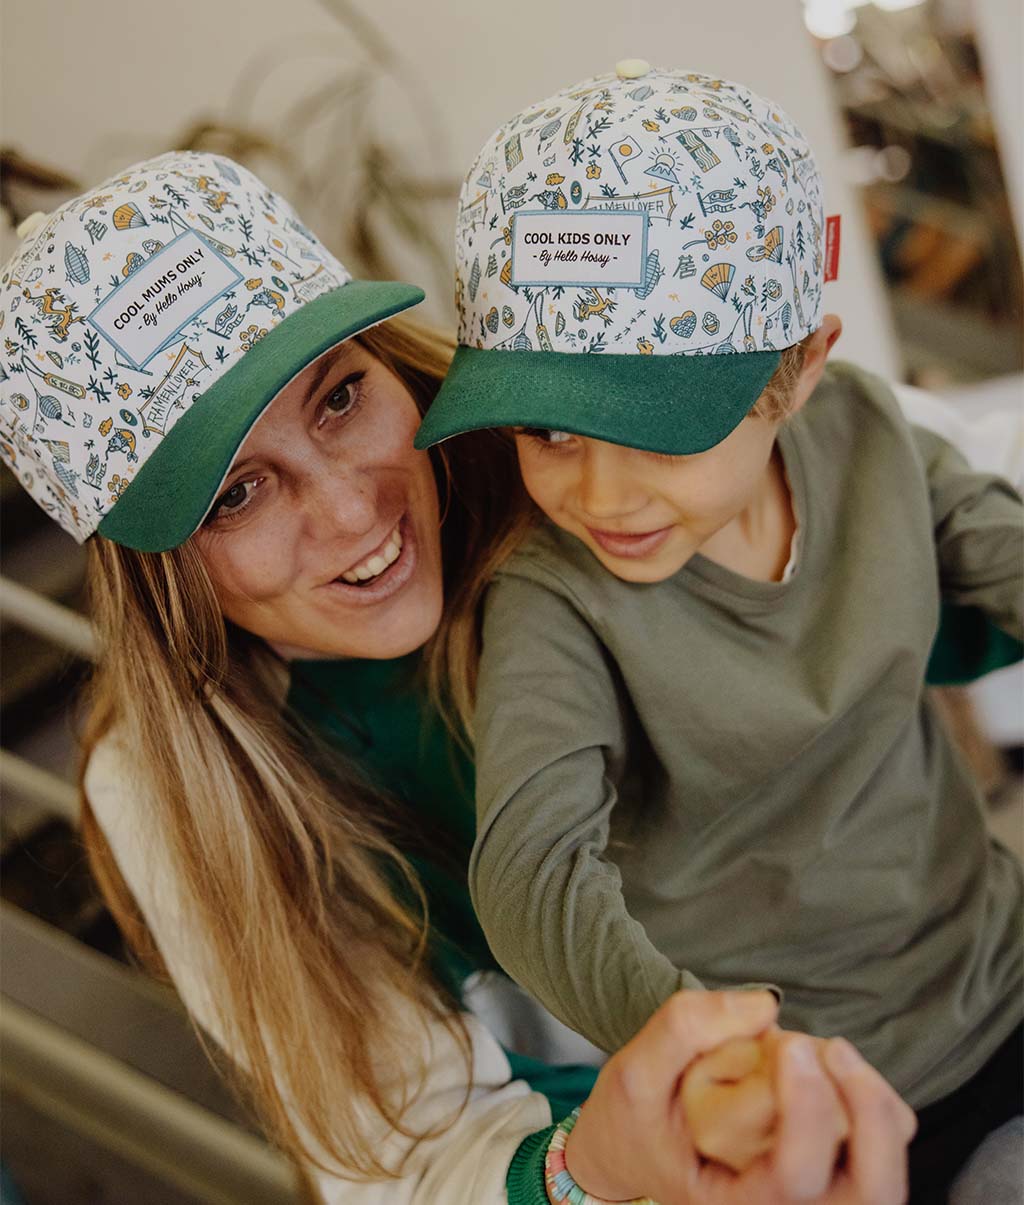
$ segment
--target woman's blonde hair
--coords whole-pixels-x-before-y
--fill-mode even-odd
[[[96,537],[90,544],[89,580],[93,615],[104,651],[90,687],[84,764],[100,739],[111,733],[131,757],[130,780],[139,784],[140,823],[167,852],[181,906],[209,965],[202,966],[213,1031],[224,1035],[234,1064],[224,1067],[251,1102],[272,1139],[298,1159],[349,1175],[379,1177],[398,1173],[379,1153],[380,1137],[389,1131],[421,1139],[405,1120],[423,1074],[408,1020],[445,1024],[466,1059],[468,1084],[471,1051],[457,1011],[429,967],[427,905],[415,874],[403,852],[402,808],[374,791],[341,756],[320,746],[283,709],[288,670],[263,642],[225,621],[203,563],[191,543],[158,555],[135,552]],[[486,434],[459,442],[452,471],[440,456],[433,460],[445,514],[442,535],[446,588],[459,596],[466,568],[493,541],[517,482],[514,463],[502,441]],[[400,377],[422,410],[431,402],[450,360],[451,344],[408,324],[392,321],[359,337],[365,346]],[[88,854],[102,892],[134,951],[156,972],[164,971],[157,948],[82,791],[82,826]],[[426,676],[442,705],[442,656],[428,647]]]

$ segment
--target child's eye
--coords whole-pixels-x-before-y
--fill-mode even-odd
[[[528,427],[526,428],[517,428],[515,433],[540,442],[543,445],[551,447],[561,446],[571,442],[573,435],[568,432],[550,429]]]
[[[217,520],[227,518],[234,518],[250,505],[253,495],[263,479],[256,478],[237,482],[230,487],[215,501],[204,523],[209,524]]]
[[[364,372],[357,372],[350,375],[329,391],[322,400],[317,422],[318,428],[329,420],[346,417],[354,411],[359,401],[359,384],[365,374]]]

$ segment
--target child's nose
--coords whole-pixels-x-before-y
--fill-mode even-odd
[[[613,519],[635,512],[646,504],[646,492],[627,470],[624,457],[617,455],[619,449],[609,445],[604,447],[589,447],[584,455],[579,487],[579,504],[587,516],[594,519]]]

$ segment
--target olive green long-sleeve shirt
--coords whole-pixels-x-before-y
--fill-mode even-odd
[[[574,536],[545,526],[508,562],[488,595],[477,719],[478,834],[469,872],[474,903],[498,961],[556,1015],[607,1050],[621,1047],[669,994],[681,987],[771,982],[784,990],[783,1024],[823,1035],[844,1034],[918,1107],[948,1094],[978,1069],[1020,1020],[1022,1009],[1022,873],[1015,859],[987,836],[977,787],[923,694],[925,669],[937,626],[941,599],[980,606],[1006,632],[1022,637],[1022,504],[1006,482],[970,471],[958,453],[936,436],[906,424],[887,385],[849,365],[835,365],[779,438],[799,524],[799,561],[788,583],[754,582],[699,555],[662,583],[636,585],[614,578]]]

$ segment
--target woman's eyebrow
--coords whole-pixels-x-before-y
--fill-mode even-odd
[[[326,377],[345,357],[345,351],[331,355],[325,355],[317,366],[302,404],[303,408],[318,394]]]

